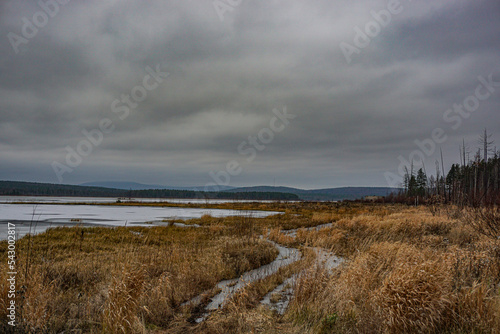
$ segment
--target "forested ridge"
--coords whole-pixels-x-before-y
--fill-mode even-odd
[[[194,199],[198,198],[205,199],[231,199],[254,200],[297,200],[301,199],[295,194],[276,192],[203,192],[188,190],[155,189],[141,190],[127,190],[99,187],[92,187],[71,185],[10,181],[0,181],[0,196],[63,196],[86,197],[107,197],[140,198],[171,198]]]

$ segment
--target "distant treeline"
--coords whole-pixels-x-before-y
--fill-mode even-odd
[[[0,181],[0,196],[60,196],[83,197],[107,197],[130,198],[170,198],[193,199],[230,199],[253,200],[300,200],[299,196],[290,193],[272,192],[238,192],[234,193],[228,192],[200,192],[188,190],[153,189],[149,190],[127,190],[99,187],[94,187],[67,185],[40,183],[7,181]]]
[[[443,162],[436,161],[436,176],[432,175],[428,177],[423,167],[416,171],[412,167],[406,172],[403,183],[403,190],[399,195],[391,195],[391,199],[413,202],[418,201],[424,201],[430,203],[452,203],[461,206],[487,206],[500,204],[500,152],[494,146],[486,130],[479,140],[480,146],[475,152],[470,152],[464,142],[460,147],[460,162],[453,164],[447,173],[441,173],[444,169]]]

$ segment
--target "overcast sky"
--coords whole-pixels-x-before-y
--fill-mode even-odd
[[[442,147],[446,168],[459,159],[459,146],[464,138],[471,152],[477,150],[479,135],[486,127],[500,148],[500,85],[500,38],[500,3],[496,0],[449,1],[301,0],[264,1],[244,0],[137,1],[125,0],[48,1],[45,7],[34,1],[3,0],[0,5],[0,179],[75,184],[91,181],[129,181],[170,185],[202,186],[213,181],[210,172],[219,176],[220,182],[232,185],[281,185],[311,188],[346,186],[388,186],[387,178],[397,177],[401,158],[417,161],[423,156],[428,174],[435,173],[435,162]],[[453,105],[465,103],[467,108],[453,110]],[[428,143],[420,149],[415,140]]]

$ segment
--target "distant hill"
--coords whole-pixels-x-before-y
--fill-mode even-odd
[[[347,187],[307,190],[289,187],[256,186],[235,188],[227,187],[225,191],[215,192],[207,192],[197,191],[195,187],[175,188],[158,185],[149,185],[132,182],[92,182],[81,185],[69,185],[10,181],[0,181],[0,195],[21,196],[64,196],[97,197],[173,198],[205,198],[220,199],[291,200],[317,200],[322,201],[351,200],[358,199],[368,196],[384,196],[400,190],[396,188],[380,187]]]
[[[159,189],[131,190],[100,187],[41,183],[8,181],[0,181],[0,195],[9,196],[64,196],[87,197],[107,197],[158,198],[209,199],[234,199],[257,200],[299,200],[300,198],[295,194],[275,192],[258,192],[254,191],[242,192],[202,192],[190,190],[168,189]]]
[[[80,184],[80,186],[91,187],[98,187],[118,189],[122,189],[127,190],[132,189],[132,190],[155,189],[167,189],[167,187],[160,185],[152,185],[144,184],[133,182],[109,181],[97,181],[95,182],[88,182]]]
[[[308,190],[288,187],[257,186],[256,186],[254,187],[243,187],[226,190],[226,192],[282,192],[295,194],[304,200],[342,200],[346,199],[349,200],[360,199],[366,196],[386,196],[392,192],[396,192],[400,189],[385,187],[348,187],[332,188]]]
[[[96,181],[92,182],[88,182],[80,184],[80,186],[95,187],[100,187],[117,189],[132,190],[137,190],[160,189],[185,190],[193,190],[204,189],[204,187],[181,187],[169,186],[153,184],[144,184],[135,182],[117,181]],[[224,186],[218,186],[222,190],[227,190],[234,189],[234,187]]]

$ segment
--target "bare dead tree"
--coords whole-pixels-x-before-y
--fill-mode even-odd
[[[483,134],[479,137],[479,142],[482,147],[483,151],[483,164],[482,187],[482,202],[487,201],[489,184],[488,183],[489,179],[488,168],[488,157],[490,152],[490,148],[493,143],[491,139],[491,135],[488,135],[486,127]]]

